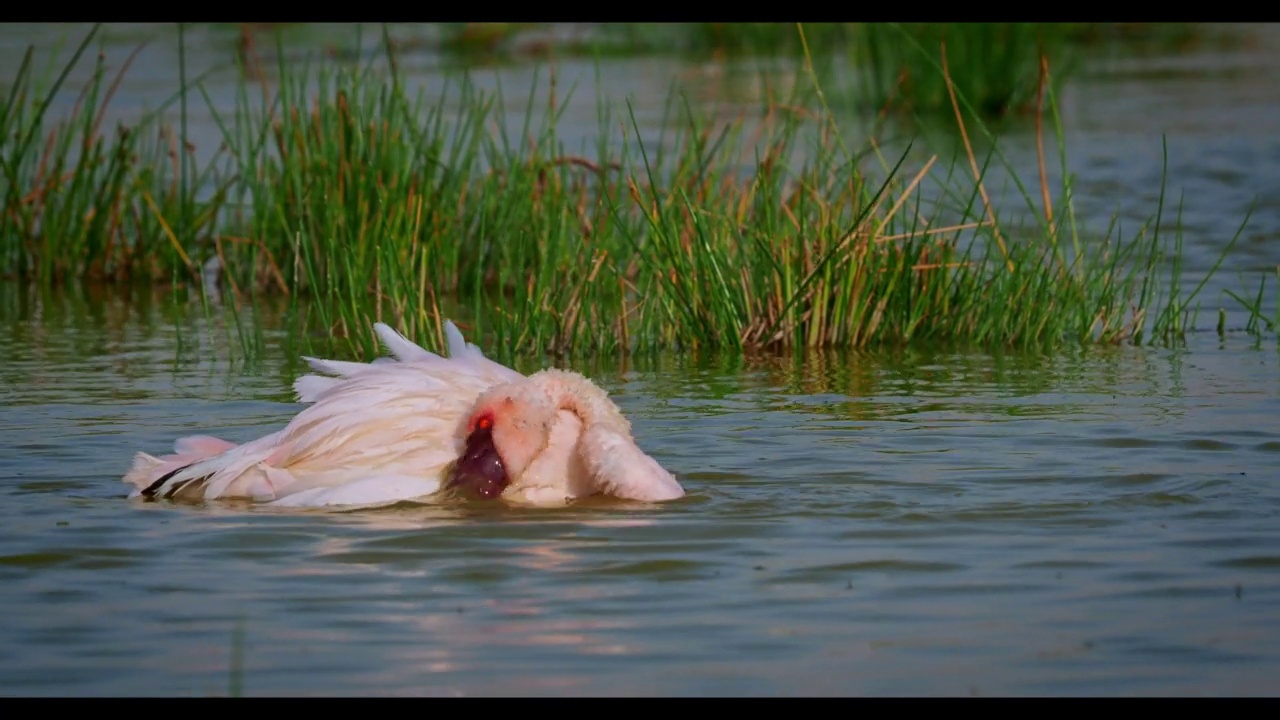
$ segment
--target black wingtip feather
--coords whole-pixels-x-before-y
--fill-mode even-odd
[[[140,493],[143,497],[152,500],[156,499],[156,494],[162,486],[177,474],[191,467],[193,463],[173,470],[158,479]],[[184,488],[194,483],[201,483],[209,479],[212,474],[201,477],[184,480],[176,483],[163,494],[161,498],[171,498]]]

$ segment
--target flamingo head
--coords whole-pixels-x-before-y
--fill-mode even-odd
[[[466,420],[462,430],[465,440],[465,449],[448,473],[444,488],[485,499],[498,498],[508,486],[518,480],[534,459],[546,449],[558,407],[540,385],[525,380],[493,387],[478,398]]]

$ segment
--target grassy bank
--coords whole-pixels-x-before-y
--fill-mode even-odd
[[[0,268],[5,274],[47,285],[70,281],[207,283],[211,265],[234,303],[246,307],[265,294],[314,300],[295,304],[299,335],[318,327],[352,355],[377,354],[371,323],[381,318],[433,346],[439,345],[442,304],[501,354],[619,352],[658,348],[852,347],[932,341],[1012,346],[1176,340],[1188,328],[1196,289],[1184,284],[1176,258],[1181,238],[1160,230],[1172,209],[1161,202],[1149,224],[1127,238],[1076,225],[1068,173],[1061,187],[1024,185],[1025,211],[1002,219],[990,203],[984,180],[1002,162],[998,152],[937,157],[864,139],[855,148],[835,119],[812,61],[785,96],[767,98],[758,116],[717,120],[673,93],[668,101],[662,141],[645,145],[630,106],[599,103],[598,145],[589,156],[566,152],[557,129],[564,103],[553,84],[531,90],[523,127],[509,130],[496,116],[504,98],[478,90],[459,72],[449,102],[406,89],[391,52],[364,65],[279,66],[276,87],[242,85],[235,108],[217,108],[196,82],[175,91],[168,124],[159,112],[129,127],[103,128],[102,118],[119,80],[102,63],[68,118],[43,116],[58,83],[36,96],[29,60],[20,67],[0,115],[5,223],[0,231]],[[979,108],[964,93],[949,64],[937,64],[937,78],[965,139],[982,131]],[[199,166],[185,138],[185,117],[196,108],[212,113],[222,133],[221,151]],[[1038,76],[1047,157],[1065,165],[1065,149],[1049,140],[1056,122],[1053,84]],[[962,64],[955,72],[973,76],[979,66]]]

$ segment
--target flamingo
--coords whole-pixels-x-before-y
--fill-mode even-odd
[[[485,357],[478,347],[466,341],[453,322],[445,322],[448,358],[425,350],[384,323],[373,327],[391,355],[366,363],[304,357],[313,371],[293,383],[298,401],[308,405],[281,430],[239,445],[203,434],[176,440],[173,454],[157,457],[139,451],[123,481],[132,486],[130,498],[204,501],[236,497],[276,507],[348,507],[388,505],[403,501],[428,502],[459,495],[529,506],[559,506],[593,494],[655,503],[680,498],[685,492],[675,477],[636,445],[629,422],[605,392],[579,373],[549,368],[527,376]]]

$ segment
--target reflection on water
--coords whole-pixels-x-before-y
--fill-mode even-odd
[[[267,308],[258,361],[239,362],[228,318],[180,295],[44,294],[3,285],[0,294],[0,496],[0,598],[9,621],[0,628],[0,692],[21,695],[221,695],[230,693],[331,695],[1268,694],[1280,665],[1280,512],[1277,348],[1238,337],[1194,337],[1186,350],[1114,348],[1044,354],[914,350],[751,358],[658,356],[587,367],[632,419],[640,442],[683,479],[689,497],[661,507],[598,500],[549,511],[477,503],[350,512],[276,511],[233,503],[187,506],[127,501],[120,477],[136,449],[163,450],[178,436],[199,431],[243,441],[278,427],[296,412],[288,388],[299,367]]]

